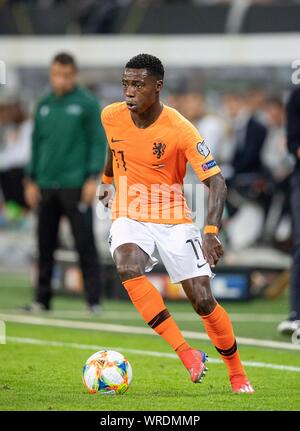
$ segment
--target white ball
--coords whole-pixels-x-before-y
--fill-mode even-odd
[[[123,355],[118,352],[110,350],[102,350],[97,352],[88,358],[83,368],[83,383],[89,393],[96,393],[108,395],[123,394],[127,391],[132,379],[132,368],[128,360]]]

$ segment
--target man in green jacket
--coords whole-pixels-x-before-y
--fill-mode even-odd
[[[77,85],[77,67],[73,56],[61,52],[53,60],[50,70],[50,82],[53,90],[40,100],[36,109],[32,139],[32,155],[27,171],[27,177],[25,181],[25,198],[28,205],[38,212],[38,281],[35,302],[27,308],[31,310],[49,310],[51,305],[51,279],[53,267],[53,256],[57,243],[59,221],[62,215],[67,217],[71,226],[83,276],[87,302],[91,312],[99,310],[100,292],[100,267],[94,237],[91,205],[95,196],[97,179],[104,166],[106,147],[105,135],[100,122],[100,107],[91,93]]]

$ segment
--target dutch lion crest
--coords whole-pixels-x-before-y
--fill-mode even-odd
[[[154,143],[153,148],[153,154],[156,155],[157,159],[160,159],[162,155],[163,155],[165,151],[166,145],[162,143]]]

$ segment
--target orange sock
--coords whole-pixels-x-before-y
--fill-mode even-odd
[[[245,371],[242,365],[237,348],[237,346],[230,318],[224,308],[217,304],[213,311],[209,315],[201,316],[207,333],[212,342],[221,356],[228,370],[229,376],[230,378],[234,375],[246,375]]]
[[[136,278],[127,280],[123,284],[128,293],[131,300],[134,305],[144,319],[153,330],[164,338],[175,351],[177,354],[184,350],[190,349],[190,347],[183,337],[175,321],[168,311],[160,294],[147,278],[146,276],[140,276]]]

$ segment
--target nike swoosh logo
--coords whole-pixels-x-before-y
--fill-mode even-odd
[[[112,138],[111,141],[112,143],[123,142],[126,140],[120,140]]]
[[[208,262],[203,263],[205,264],[199,265],[199,264],[198,262],[197,266],[199,269],[206,265],[207,263]]]
[[[152,164],[152,167],[156,169],[160,169],[166,166],[164,165],[166,164]]]

